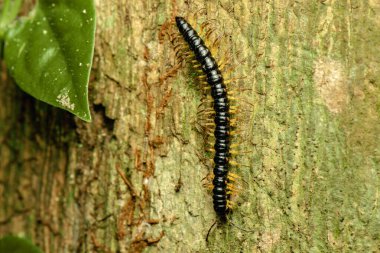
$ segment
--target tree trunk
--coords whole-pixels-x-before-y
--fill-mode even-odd
[[[227,1],[110,1],[97,1],[97,25],[95,54],[90,89],[93,123],[85,123],[64,112],[36,101],[19,90],[3,69],[0,88],[0,235],[11,233],[30,238],[47,253],[56,252],[372,252],[380,251],[380,209],[379,205],[380,141],[380,49],[380,3],[374,0],[364,1]],[[159,41],[160,26],[174,15],[190,16],[205,7],[206,13],[199,19],[217,19],[217,29],[231,36],[229,48],[234,61],[238,61],[238,52],[247,60],[235,70],[245,78],[243,87],[249,89],[240,107],[251,112],[242,128],[245,134],[244,147],[250,152],[243,152],[239,158],[243,189],[239,202],[226,225],[216,225],[209,231],[216,219],[212,206],[212,197],[201,181],[209,172],[203,161],[203,140],[194,123],[200,96],[187,71],[180,70],[173,78],[164,78],[175,62],[173,48],[167,40]]]

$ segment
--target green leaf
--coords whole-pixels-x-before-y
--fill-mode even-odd
[[[3,39],[4,34],[6,29],[6,27],[9,23],[15,19],[20,8],[22,1],[23,0],[5,0],[2,6],[1,14],[0,19],[0,39]]]
[[[23,90],[36,98],[54,106],[67,110],[84,120],[91,121],[88,102],[88,84],[94,48],[95,24],[95,9],[93,0],[39,0],[36,6],[27,18],[22,19],[8,30],[5,40],[5,61],[15,81]]]
[[[39,248],[32,244],[29,240],[17,237],[11,236],[6,236],[0,239],[0,252],[13,253],[42,253],[42,252]]]

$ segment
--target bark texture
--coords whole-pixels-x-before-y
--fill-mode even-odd
[[[3,69],[0,87],[0,235],[12,233],[30,238],[47,253],[52,252],[374,252],[380,250],[380,176],[380,21],[380,4],[377,0],[271,1],[200,1],[152,1],[98,0],[97,5],[97,25],[95,54],[90,89],[93,123],[85,123],[64,112],[35,101],[17,88]],[[207,11],[198,19],[218,19],[219,29],[232,37],[226,46],[235,60],[239,52],[247,61],[236,69],[240,76],[247,76],[243,84],[248,90],[241,106],[251,112],[244,127],[246,152],[239,158],[245,188],[238,205],[231,216],[232,223],[211,229],[208,244],[204,239],[215,219],[211,197],[201,183],[208,170],[202,163],[202,136],[196,131],[195,122],[199,96],[187,72],[182,70],[172,78],[165,78],[175,61],[173,51],[168,41],[159,42],[160,25],[174,15],[190,16],[200,10]]]

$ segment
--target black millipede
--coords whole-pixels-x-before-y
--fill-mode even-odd
[[[227,213],[229,212],[228,203],[230,196],[228,189],[228,176],[229,168],[230,146],[230,131],[231,127],[230,118],[231,113],[227,91],[223,76],[217,63],[209,49],[205,44],[203,40],[188,22],[182,17],[175,17],[176,24],[182,36],[195,56],[197,61],[201,67],[203,73],[210,88],[213,101],[213,108],[215,112],[214,119],[215,126],[214,133],[215,141],[214,146],[215,154],[213,158],[214,164],[213,171],[214,175],[213,182],[213,206],[216,213],[221,220],[225,222]]]

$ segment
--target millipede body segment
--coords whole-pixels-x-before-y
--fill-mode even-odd
[[[230,107],[226,88],[222,74],[216,61],[212,56],[210,51],[198,34],[184,18],[180,17],[176,17],[176,24],[181,34],[194,54],[197,61],[201,66],[202,71],[206,77],[206,80],[211,89],[211,95],[213,99],[213,105],[215,113],[214,120],[215,126],[214,133],[215,141],[214,146],[215,152],[213,174],[214,172],[213,187],[213,203],[214,209],[218,216],[225,221],[228,210],[227,202],[229,198],[229,194],[227,189],[230,149]]]

